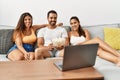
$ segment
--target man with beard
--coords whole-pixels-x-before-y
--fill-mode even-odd
[[[56,26],[57,18],[57,12],[53,10],[52,10],[48,12],[47,17],[48,23],[49,25],[47,27],[40,29],[37,35],[37,45],[38,47],[35,51],[35,58],[36,60],[41,59],[43,59],[49,57],[53,57],[60,56],[58,55],[62,52],[64,51],[62,51],[65,45],[68,45],[69,41],[68,43],[69,39],[68,41],[68,36],[67,32],[64,28],[60,27],[58,27]],[[56,38],[64,38],[65,40],[65,44],[63,46],[59,46],[58,48],[58,46],[54,46],[52,42],[53,38],[54,39]]]

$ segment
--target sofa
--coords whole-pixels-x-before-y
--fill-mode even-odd
[[[119,67],[112,63],[101,58],[97,56],[95,65],[93,66],[104,76],[104,80],[120,80],[120,75],[119,77],[120,73],[120,67]],[[13,42],[11,40],[11,36],[13,32],[14,27],[12,26],[0,25],[0,61],[10,61],[6,58],[6,54],[9,49],[13,44]],[[100,37],[103,41],[105,37],[104,32],[104,28],[107,27],[116,28],[120,28],[120,23],[116,24],[118,23],[114,24],[107,24],[97,25],[87,26],[83,26],[83,28],[88,30],[90,32],[91,38],[98,36],[99,37]],[[62,26],[68,31],[70,31],[70,27],[68,26]],[[119,42],[118,44],[120,44]]]

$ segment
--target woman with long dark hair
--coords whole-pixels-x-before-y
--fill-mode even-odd
[[[30,13],[26,12],[27,13],[23,13],[20,17],[20,18],[16,27],[14,30],[13,34],[12,39],[15,44],[12,46],[8,52],[8,53],[7,57],[11,60],[13,61],[20,60],[33,60],[34,58],[34,45],[37,39],[36,34],[35,35],[36,30],[41,28],[47,26],[47,24],[39,25],[32,26],[33,21],[32,16]]]
[[[83,29],[80,24],[80,22],[78,18],[79,17],[74,16],[70,18],[71,31],[69,33],[69,37],[70,41],[69,39],[71,45],[77,45],[84,44],[99,43],[99,48],[97,54],[98,56],[104,59],[114,63],[120,66],[120,53],[114,49],[98,37],[92,38],[94,39],[90,39],[90,35],[87,29]],[[60,56],[63,56],[63,54],[62,52]]]

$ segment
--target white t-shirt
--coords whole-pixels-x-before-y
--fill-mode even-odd
[[[43,28],[38,31],[37,37],[40,38],[38,37],[43,37],[44,39],[44,46],[47,46],[52,43],[52,39],[57,38],[67,38],[68,36],[67,32],[64,28],[60,27],[56,27],[55,29],[51,29],[47,27]]]

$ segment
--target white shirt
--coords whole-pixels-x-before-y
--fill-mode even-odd
[[[39,38],[40,37],[44,37],[44,46],[47,46],[52,43],[52,39],[57,38],[67,38],[68,36],[67,32],[64,28],[60,27],[56,27],[55,29],[51,29],[47,27],[43,28],[38,31],[37,37]]]

